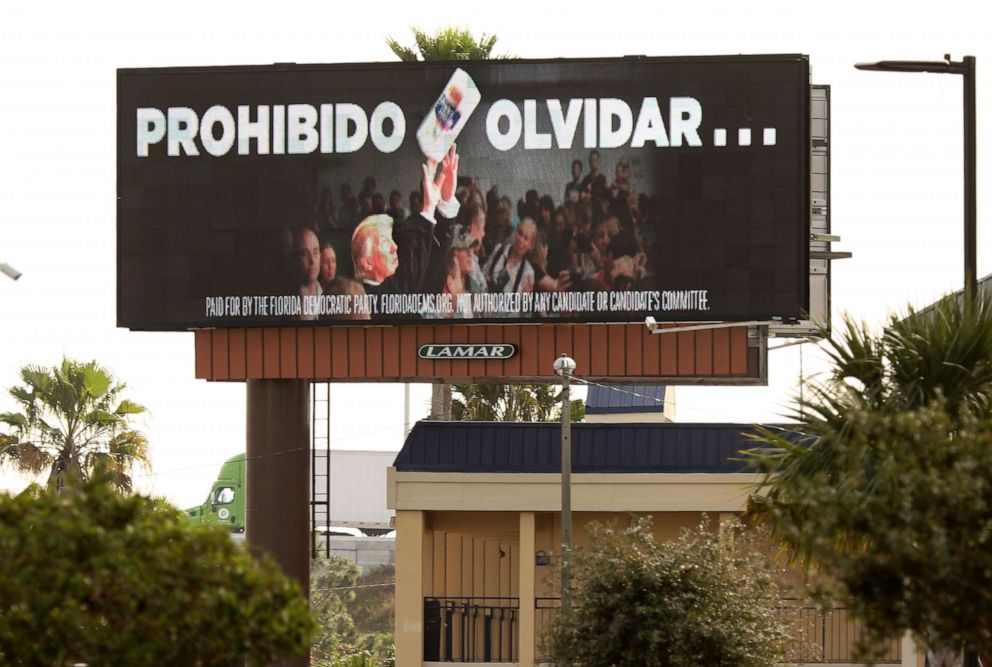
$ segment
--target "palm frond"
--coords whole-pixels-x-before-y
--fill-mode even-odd
[[[11,449],[10,455],[13,459],[15,465],[18,470],[34,475],[43,471],[51,465],[52,457],[44,449],[29,442],[17,442]]]
[[[401,45],[395,38],[390,36],[386,38],[387,45],[401,61],[409,62],[418,60],[417,53],[412,48]]]
[[[121,401],[114,410],[114,414],[119,416],[141,414],[147,412],[147,408],[135,402],[126,399]]]

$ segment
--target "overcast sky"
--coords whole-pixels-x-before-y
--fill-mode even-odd
[[[193,380],[193,338],[191,333],[132,333],[115,327],[115,71],[121,67],[138,67],[391,61],[386,35],[408,42],[412,24],[430,30],[452,23],[500,36],[497,51],[524,57],[580,57],[797,53],[810,55],[813,82],[832,85],[832,223],[844,240],[834,248],[853,251],[855,258],[834,263],[833,298],[835,318],[844,311],[877,324],[890,310],[927,302],[962,283],[962,117],[960,76],[868,73],[852,68],[858,60],[978,57],[979,192],[978,276],[992,272],[989,175],[990,119],[987,90],[992,89],[988,2],[632,2],[621,3],[535,2],[453,3],[395,2],[174,2],[165,4],[137,2],[108,9],[94,3],[3,2],[0,13],[0,258],[24,272],[16,284],[0,276],[0,388],[12,385],[22,364],[55,364],[63,355],[101,361],[128,383],[130,396],[151,408],[144,425],[152,444],[152,472],[141,478],[141,487],[184,506],[202,501],[221,461],[244,449],[244,385],[209,383]],[[676,413],[680,421],[756,421],[776,419],[796,389],[801,360],[807,374],[818,367],[815,349],[804,346],[771,353],[768,388],[678,388]],[[334,446],[345,449],[398,449],[402,440],[403,391],[399,385],[337,385],[332,391]],[[427,414],[430,388],[421,384],[413,389],[413,418]],[[0,488],[19,489],[24,483],[10,474],[0,476]],[[0,411],[13,406],[0,394]]]

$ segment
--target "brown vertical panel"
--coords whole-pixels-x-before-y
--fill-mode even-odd
[[[297,352],[297,328],[280,328],[280,376],[285,379],[290,379],[297,378],[299,374]]]
[[[541,324],[536,327],[538,331],[538,353],[537,366],[535,375],[539,377],[544,376],[551,376],[554,374],[553,367],[554,362],[558,355],[555,345],[555,331],[553,325],[547,324]]]
[[[276,379],[280,378],[280,337],[278,328],[263,328],[262,333],[263,375],[263,377],[269,379]]]
[[[417,346],[428,344],[434,342],[433,337],[433,328],[429,326],[415,326],[416,334]],[[418,377],[426,379],[434,376],[434,366],[432,361],[418,358],[416,374]]]
[[[490,377],[499,377],[505,375],[505,362],[501,360],[491,360],[486,362],[486,374]],[[486,335],[485,343],[496,343],[503,342],[503,326],[490,325],[485,327]]]
[[[359,379],[366,377],[367,370],[366,365],[366,330],[361,327],[348,327],[347,333],[348,339],[348,370],[347,377]]]
[[[212,379],[217,380],[223,380],[230,379],[229,354],[229,349],[228,344],[229,334],[227,329],[216,329],[211,332],[212,368]]]
[[[399,331],[396,327],[388,327],[382,330],[383,334],[382,340],[383,356],[383,374],[387,377],[396,377],[400,375],[400,353],[399,348],[400,344]]]
[[[676,335],[678,338],[678,375],[684,375],[695,373],[695,349],[694,345],[695,341],[694,331],[692,331],[666,335]]]
[[[703,330],[695,332],[695,369],[697,374],[702,375],[711,375],[713,372],[713,339],[712,330]]]
[[[533,376],[537,374],[538,358],[537,327],[528,325],[519,327],[520,335],[520,375],[525,376]]]
[[[652,377],[660,374],[660,361],[662,341],[664,335],[653,334],[648,331],[644,331],[642,345],[642,359],[643,375],[646,377]]]
[[[520,336],[520,345],[517,350],[517,354],[520,358],[520,375],[525,376],[534,374],[534,369],[537,368],[537,327],[521,326],[519,330]]]
[[[432,341],[443,344],[451,343],[451,334],[449,326],[432,326]],[[439,361],[434,361],[434,371],[437,376],[448,378],[452,375],[452,362],[449,360]]]
[[[327,379],[331,377],[331,330],[326,327],[314,328],[314,377],[321,379]]]
[[[246,375],[247,379],[259,379],[264,376],[263,369],[264,346],[263,345],[263,330],[259,328],[252,328],[247,330],[245,339],[246,345]]]
[[[499,560],[499,597],[511,597],[511,579],[512,571],[510,554],[511,549],[509,544],[501,541],[499,545],[500,552],[505,555]]]
[[[472,596],[474,580],[473,572],[474,550],[474,537],[467,535],[462,538],[461,547],[461,596]]]
[[[468,341],[468,327],[464,325],[453,325],[449,327],[450,333],[450,342],[455,343],[463,343]],[[464,360],[451,361],[450,370],[450,374],[455,377],[463,378],[468,376],[468,362]]]
[[[466,325],[455,324],[447,327],[450,332],[450,342],[454,344],[462,344],[470,342],[470,334],[469,334],[471,327]]]
[[[730,335],[731,349],[730,353],[731,363],[731,373],[735,375],[744,375],[748,373],[747,340],[747,327],[735,327],[730,330]]]
[[[195,377],[198,379],[212,379],[212,369],[211,349],[212,345],[211,330],[196,330],[194,333],[194,340],[195,356],[194,360],[195,370]]]
[[[625,334],[626,342],[626,375],[637,377],[641,377],[645,376],[644,366],[642,353],[643,345],[643,338],[646,327],[640,324],[627,324]]]
[[[730,334],[727,328],[713,330],[713,366],[712,370],[715,375],[730,375]]]
[[[445,588],[447,596],[457,597],[461,595],[461,542],[462,538],[460,535],[446,534],[446,543],[445,548],[447,565],[445,575]]]
[[[517,325],[509,325],[504,328],[503,335],[503,342],[513,344],[517,349],[516,354],[504,363],[504,373],[509,376],[519,375],[521,366],[520,349],[520,327]]]
[[[487,339],[487,326],[473,326],[469,328],[469,342],[474,343],[485,343]],[[486,362],[483,360],[470,360],[468,370],[471,377],[482,377],[486,376]]]
[[[608,348],[607,352],[608,360],[608,375],[616,377],[626,375],[626,340],[625,336],[626,330],[626,326],[622,324],[608,324]]]
[[[660,348],[661,352],[660,363],[660,375],[670,377],[678,375],[678,353],[679,343],[678,334],[672,333],[664,333],[656,335],[660,340]],[[669,329],[674,327],[674,325],[668,324],[661,325],[663,329]]]
[[[555,351],[556,355],[566,354],[573,359],[575,358],[575,349],[573,337],[574,325],[566,324],[554,324],[555,341]]]
[[[485,538],[480,536],[475,536],[472,538],[473,546],[473,596],[483,596],[485,588]]]
[[[365,339],[365,353],[366,375],[369,378],[382,378],[382,358],[383,354],[382,343],[382,328],[376,327],[364,329]]]
[[[434,567],[433,576],[434,586],[433,591],[435,596],[442,597],[446,597],[446,554],[446,533],[436,530],[433,534]]]
[[[246,358],[245,329],[240,328],[230,329],[228,341],[230,370],[230,378],[233,379],[241,380],[246,378]]]
[[[400,364],[401,376],[409,378],[417,377],[418,361],[418,354],[417,329],[411,326],[403,326],[399,328],[400,336]]]
[[[576,362],[576,374],[580,376],[591,373],[591,358],[589,341],[590,333],[590,327],[586,324],[580,324],[574,326],[572,330],[573,346],[572,344],[573,358]]]
[[[498,540],[489,538],[485,540],[484,552],[485,556],[485,580],[484,595],[488,597],[499,597],[500,593],[499,586],[499,574],[500,552]]]
[[[314,378],[315,374],[314,353],[315,355],[314,341],[315,327],[302,327],[297,330],[297,359],[298,377],[302,379],[309,379]]]
[[[343,379],[349,377],[348,370],[349,355],[348,354],[348,328],[344,327],[334,327],[331,331],[331,377],[337,379]]]
[[[600,377],[608,375],[607,351],[608,349],[608,333],[606,325],[589,325],[591,350],[590,351],[591,360],[590,369],[591,374]]]

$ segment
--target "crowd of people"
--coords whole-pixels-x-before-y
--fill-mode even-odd
[[[337,205],[329,188],[322,189],[313,224],[294,231],[288,264],[300,296],[342,295],[446,295],[445,307],[423,306],[410,317],[483,319],[522,316],[518,311],[473,307],[479,300],[457,298],[467,294],[505,294],[539,292],[636,290],[651,280],[646,250],[653,243],[650,200],[631,188],[629,163],[617,161],[611,179],[601,172],[599,151],[590,152],[587,163],[577,159],[571,163],[571,177],[558,195],[529,190],[515,203],[495,186],[485,192],[474,178],[458,176],[458,154],[454,145],[440,164],[429,160],[421,168],[421,187],[404,198],[397,189],[384,196],[369,176],[356,196],[348,183],[340,186]],[[553,316],[544,309],[523,315],[537,318]],[[347,319],[377,316],[373,313],[351,314]]]

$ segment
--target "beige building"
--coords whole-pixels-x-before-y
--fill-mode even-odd
[[[549,576],[548,562],[560,545],[560,428],[557,424],[422,422],[415,427],[388,474],[388,506],[396,510],[396,646],[398,667],[488,662],[498,662],[530,667],[547,661],[541,642],[543,627],[557,611],[559,601]],[[675,537],[682,528],[695,527],[705,517],[715,525],[744,511],[749,490],[758,478],[732,459],[748,444],[741,434],[748,426],[720,424],[674,424],[658,418],[655,423],[590,423],[573,425],[572,503],[575,544],[582,546],[589,521],[629,522],[632,517],[650,514],[659,538]],[[826,616],[814,608],[785,600],[782,611],[800,621],[789,663],[852,665],[859,628],[841,608]],[[875,664],[923,665],[910,640],[885,646]]]

